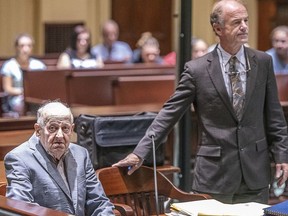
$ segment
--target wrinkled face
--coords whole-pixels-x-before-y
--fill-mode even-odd
[[[103,30],[103,35],[104,43],[109,46],[113,46],[112,45],[118,38],[118,28],[112,24],[107,24]]]
[[[223,23],[217,24],[215,24],[216,28],[214,28],[215,31],[218,35],[221,41],[221,45],[229,47],[236,47],[236,48],[241,46],[248,42],[248,14],[246,8],[242,5],[236,2],[230,1],[229,1],[223,5],[223,12],[222,17]]]
[[[150,45],[146,45],[141,48],[142,49],[141,52],[141,56],[144,63],[154,63],[159,55],[160,51],[158,47]]]
[[[60,159],[67,150],[69,146],[71,136],[74,126],[75,125],[70,122],[70,120],[69,116],[59,116],[55,117],[47,118],[45,125],[43,126],[37,123],[35,125],[36,135],[39,137],[42,144],[46,151],[56,159]]]
[[[200,57],[206,54],[207,52],[208,47],[207,47],[206,43],[205,43],[202,41],[198,41],[198,42],[194,44],[192,51],[192,59],[195,59]]]
[[[281,31],[276,31],[273,36],[272,40],[272,44],[275,49],[277,54],[281,56],[287,56],[288,52],[288,36],[285,32]]]
[[[31,57],[33,46],[33,41],[28,37],[25,36],[21,37],[18,41],[18,45],[16,47],[16,55],[22,59],[24,60],[29,59],[30,55]]]
[[[84,33],[80,33],[77,38],[77,42],[76,47],[78,52],[82,53],[86,53],[90,43],[90,36],[88,32],[82,32]]]

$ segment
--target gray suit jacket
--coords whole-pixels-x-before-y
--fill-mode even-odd
[[[145,136],[135,148],[134,153],[142,158],[146,158],[152,151],[151,139],[147,135],[151,129],[156,134],[155,143],[160,143],[193,102],[198,119],[199,137],[199,146],[196,159],[195,173],[192,188],[202,192],[231,194],[235,192],[243,178],[250,189],[259,189],[268,186],[271,180],[269,151],[272,151],[273,158],[277,163],[288,162],[288,151],[287,128],[281,105],[279,103],[275,78],[272,66],[272,60],[270,56],[262,52],[245,48],[251,67],[247,75],[247,81],[246,98],[243,117],[238,121],[229,98],[225,85],[216,49],[201,58],[186,63],[185,70],[181,76],[179,84],[175,92],[165,104],[154,121],[149,128]]]
[[[67,173],[66,172],[67,180],[71,191],[69,191],[58,171],[55,164],[51,163],[46,152],[42,146],[39,140],[34,134],[28,141],[22,144],[7,154],[4,159],[5,163],[6,175],[8,182],[6,196],[10,198],[38,204],[42,206],[80,216],[89,215],[113,215],[113,206],[105,195],[101,184],[98,180],[89,158],[87,150],[80,146],[70,143],[69,150],[64,161]]]

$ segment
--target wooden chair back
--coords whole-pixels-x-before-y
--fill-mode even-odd
[[[154,172],[152,168],[148,167],[142,166],[131,175],[127,175],[127,168],[109,167],[96,170],[97,175],[102,184],[106,194],[111,200],[114,203],[122,203],[131,206],[134,212],[134,216],[156,215],[155,201],[154,184]],[[212,198],[208,195],[204,194],[193,194],[182,191],[175,186],[161,173],[157,170],[157,175],[159,202],[159,213],[164,215],[165,211],[165,206],[164,202],[168,200],[169,198],[181,201],[191,201],[207,199]]]
[[[6,194],[6,185],[8,185],[4,182],[1,182],[0,185],[0,194],[1,196],[5,196]]]

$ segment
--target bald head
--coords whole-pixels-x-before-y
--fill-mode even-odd
[[[37,123],[43,126],[51,119],[53,118],[61,120],[67,120],[71,123],[73,123],[73,116],[71,110],[61,102],[50,102],[40,107],[37,113]]]
[[[232,7],[241,5],[245,7],[247,10],[245,3],[241,0],[217,0],[212,9],[212,11],[210,15],[210,23],[212,26],[213,28],[214,24],[219,24],[224,25],[224,19],[223,14],[225,9],[225,5],[227,7]],[[228,3],[230,4],[227,4]]]
[[[114,42],[118,40],[119,32],[119,28],[117,23],[113,20],[109,20],[104,23],[102,28],[102,32],[104,43],[106,46],[111,47]]]

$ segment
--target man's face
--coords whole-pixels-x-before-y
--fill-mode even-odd
[[[276,53],[280,56],[286,57],[288,54],[288,36],[285,32],[281,31],[276,31],[273,36],[272,40],[272,44],[275,49]]]
[[[104,27],[103,34],[104,43],[109,46],[113,46],[112,45],[118,38],[118,31],[117,27],[116,27],[112,24],[108,24]]]
[[[71,124],[69,117],[68,118],[51,117],[44,126],[40,126],[37,122],[35,125],[36,133],[37,137],[38,135],[43,146],[49,154],[50,154],[57,159],[60,159],[67,150],[69,146],[71,135],[75,124]]]
[[[24,37],[26,36],[19,38],[18,45],[16,47],[17,57],[18,55],[21,59],[25,60],[23,59],[29,59],[30,55],[32,54],[33,44],[32,40],[28,37]]]
[[[248,14],[246,8],[242,5],[236,2],[229,2],[223,6],[223,13],[222,17],[223,23],[221,24],[217,24],[218,26],[215,31],[218,33],[221,43],[221,45],[233,47],[238,47],[248,42]]]

